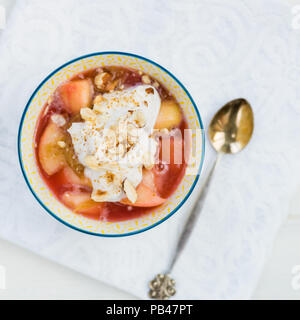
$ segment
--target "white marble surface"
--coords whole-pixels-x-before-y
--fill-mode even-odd
[[[0,290],[0,299],[15,298],[63,298],[115,299],[127,299],[134,298],[128,294],[83,276],[66,268],[57,265],[16,246],[8,243],[4,241],[0,241],[0,264],[6,268],[7,275],[6,290]],[[293,290],[290,284],[292,276],[291,271],[292,267],[296,264],[300,264],[300,218],[288,221],[281,229],[275,242],[272,254],[265,267],[265,269],[253,298],[261,299],[268,298],[287,298],[300,299],[300,291]],[[295,195],[291,205],[290,213],[295,215],[300,214],[300,203],[297,203],[300,193],[300,189]],[[0,4],[5,4],[9,9],[14,1],[8,0],[4,1],[0,0]]]

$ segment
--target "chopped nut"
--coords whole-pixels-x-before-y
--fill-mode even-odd
[[[106,90],[106,87],[111,79],[112,76],[108,73],[106,72],[102,72],[95,77],[94,81],[97,88],[101,90]]]
[[[127,128],[128,128],[128,135],[127,139],[129,144],[132,145],[137,143],[139,135],[138,129],[133,125],[129,124]]]
[[[99,104],[95,104],[93,108],[93,112],[94,111],[97,113],[105,113],[106,109],[105,105]]]
[[[141,127],[145,126],[146,122],[146,120],[143,112],[139,111],[136,111],[134,114],[134,120],[137,125],[137,126],[141,128]]]
[[[148,170],[151,170],[152,169],[154,165],[154,161],[152,160],[155,160],[151,158],[151,154],[148,152],[144,154],[143,157],[143,163],[144,167]]]
[[[54,114],[51,116],[51,120],[58,126],[61,127],[65,125],[66,124],[66,120],[65,119],[62,115],[58,114]]]
[[[107,84],[106,89],[107,91],[111,92],[118,86],[119,80],[117,79],[112,82]]]
[[[127,132],[128,128],[127,127],[126,122],[124,122],[120,121],[118,126],[111,126],[111,129],[116,133],[117,141],[120,143],[122,143],[126,141],[127,137]]]
[[[60,148],[65,148],[66,147],[66,143],[63,141],[58,141],[57,144]]]
[[[151,79],[148,77],[150,76],[144,75],[142,77],[142,82],[145,84],[151,84]]]
[[[116,143],[116,133],[115,131],[111,129],[106,129],[108,130],[105,130],[104,138],[105,142],[107,148],[111,148],[115,147]]]
[[[170,132],[167,128],[159,129],[154,128],[151,137],[156,138],[168,135],[170,134]]]
[[[136,190],[132,184],[128,179],[125,179],[124,184],[124,190],[127,197],[130,201],[130,202],[135,203],[137,199],[137,194]]]
[[[85,160],[85,164],[90,168],[95,170],[99,169],[98,163],[95,157],[90,155],[89,155],[87,156],[86,156],[84,160]]]
[[[111,148],[107,151],[110,151],[108,152],[119,157],[122,157],[124,155],[125,151],[125,146],[122,144],[120,144],[116,146],[112,148]]]
[[[105,101],[105,98],[100,94],[98,95],[94,98],[94,104],[99,104],[104,101]]]
[[[153,85],[157,90],[159,86],[159,83],[156,81],[154,81]]]
[[[89,108],[81,108],[80,110],[80,114],[83,120],[91,120],[95,118],[95,113]]]
[[[164,129],[160,129],[159,132],[165,134],[169,134],[169,130],[166,128],[162,128]]]

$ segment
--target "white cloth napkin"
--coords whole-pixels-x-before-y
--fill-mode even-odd
[[[175,267],[173,275],[177,282],[177,298],[214,299],[250,298],[277,230],[286,215],[289,200],[300,177],[299,163],[300,83],[300,30],[293,30],[291,8],[280,1],[238,0],[193,1],[85,0],[18,0],[0,40],[0,215],[0,236],[32,250],[37,253],[100,280],[128,291],[144,299],[147,295],[147,285],[154,275],[165,270],[181,226],[187,216],[192,199],[173,217],[154,229],[132,237],[111,239],[89,236],[72,230],[59,223],[46,213],[33,198],[24,181],[18,164],[16,147],[18,126],[23,109],[32,92],[44,77],[64,62],[84,54],[98,51],[117,50],[140,54],[156,61],[174,73],[186,86],[197,103],[206,127],[215,111],[230,99],[241,97],[247,98],[253,106],[255,117],[255,129],[252,141],[245,151],[235,156],[226,156],[222,159],[202,213],[187,247]],[[214,159],[215,155],[208,142],[203,177]]]

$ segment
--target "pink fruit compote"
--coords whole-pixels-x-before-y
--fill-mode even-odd
[[[184,141],[184,131],[188,126],[178,102],[163,85],[151,77],[136,70],[120,67],[107,66],[80,73],[68,81],[61,84],[52,95],[42,110],[37,123],[34,140],[36,161],[38,165],[41,176],[53,194],[66,206],[76,213],[90,218],[114,222],[132,219],[143,215],[161,205],[174,193],[184,176],[186,168],[186,163],[184,155],[189,147]],[[92,199],[93,186],[91,181],[85,174],[85,167],[76,154],[71,135],[68,130],[74,123],[82,122],[81,108],[92,108],[95,101],[107,93],[119,91],[145,84],[152,86],[157,90],[161,101],[158,115],[155,122],[154,129],[159,133],[156,138],[157,144],[156,161],[152,166],[142,169],[142,181],[135,187],[136,197],[134,203],[126,196],[118,201],[103,201],[99,202]],[[163,152],[167,141],[169,141],[168,152]],[[165,154],[169,155],[167,160]]]

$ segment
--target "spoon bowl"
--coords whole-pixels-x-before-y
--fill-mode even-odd
[[[249,142],[253,133],[254,123],[253,111],[248,101],[245,99],[240,98],[231,101],[226,104],[216,113],[211,122],[209,128],[208,133],[211,144],[218,153],[226,153],[231,154],[240,152]]]

